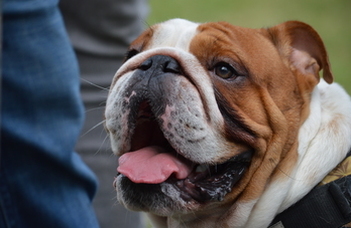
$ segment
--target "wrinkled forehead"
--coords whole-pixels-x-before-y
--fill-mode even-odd
[[[205,47],[211,49],[226,49],[230,46],[244,48],[252,49],[252,45],[258,44],[262,45],[262,37],[256,29],[245,28],[238,26],[234,26],[224,22],[208,23],[201,24],[182,19],[172,19],[153,26],[147,30],[132,43],[132,48],[139,51],[143,51],[155,48],[172,47],[189,52],[192,47],[201,45],[197,48],[203,49]]]

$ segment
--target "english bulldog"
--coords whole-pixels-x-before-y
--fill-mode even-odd
[[[114,153],[120,157],[117,177],[114,184],[116,188],[119,202],[131,210],[147,212],[156,227],[190,227],[194,228],[233,227],[267,227],[275,216],[297,202],[313,188],[345,157],[351,146],[351,99],[338,84],[334,83],[326,49],[319,35],[310,25],[296,21],[289,21],[270,28],[254,29],[240,27],[224,22],[200,24],[181,19],[173,19],[149,28],[131,44],[124,63],[114,77],[106,104],[106,126]],[[319,75],[322,70],[322,80]]]

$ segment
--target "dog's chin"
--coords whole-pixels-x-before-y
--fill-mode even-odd
[[[203,165],[194,164],[190,175],[184,179],[178,179],[172,174],[166,181],[156,184],[134,183],[129,178],[122,174],[118,174],[115,183],[118,194],[119,201],[131,210],[144,211],[153,213],[158,215],[165,216],[173,215],[177,213],[182,213],[193,212],[202,206],[214,202],[219,202],[223,201],[227,194],[231,192],[234,187],[244,174],[250,163],[252,154],[251,150],[240,154],[230,159],[225,163],[214,165]]]

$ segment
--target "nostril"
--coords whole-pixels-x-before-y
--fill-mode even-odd
[[[146,60],[138,67],[138,68],[144,71],[148,70],[152,65],[153,64],[153,60],[150,58]]]
[[[160,73],[167,73],[180,74],[182,73],[182,69],[180,64],[179,64],[177,60],[169,56],[163,55],[155,55],[147,59],[138,66],[138,70],[139,69],[143,71],[149,71],[152,67],[153,71],[152,71],[155,76],[156,75]]]
[[[164,72],[167,72],[180,74],[181,72],[180,65],[175,60],[171,60],[167,62],[166,62],[164,66]]]

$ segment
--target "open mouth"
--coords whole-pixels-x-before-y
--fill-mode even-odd
[[[186,201],[194,200],[200,203],[211,201],[221,201],[228,193],[232,191],[233,186],[240,180],[250,163],[252,155],[252,151],[247,151],[233,157],[224,163],[218,164],[198,164],[182,156],[177,150],[176,146],[172,146],[165,137],[160,125],[162,124],[153,114],[151,106],[146,100],[140,103],[138,112],[134,114],[135,116],[131,126],[134,128],[130,147],[132,152],[124,153],[119,160],[118,175],[124,175],[135,184],[146,185],[155,185],[163,183],[172,184],[175,188],[179,190],[181,198]]]
[[[216,201],[222,201],[227,194],[232,191],[233,186],[239,181],[249,164],[251,159],[251,152],[246,152],[234,157],[228,161],[222,164],[210,166],[206,165],[196,165],[194,169],[188,177],[182,180],[175,180],[176,185],[181,191],[181,197],[185,200],[189,201],[193,199],[199,202]]]

